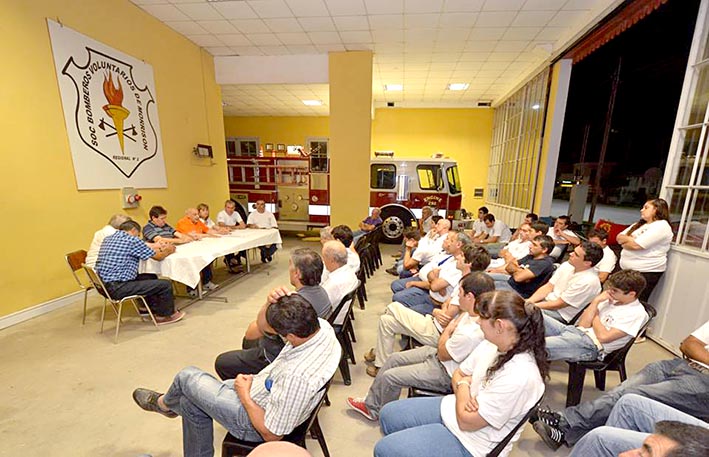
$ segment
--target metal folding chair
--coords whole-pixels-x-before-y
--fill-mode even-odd
[[[71,270],[73,276],[79,286],[84,292],[83,314],[82,319],[82,325],[85,324],[87,305],[87,298],[89,290],[93,288],[92,283],[84,283],[76,272],[82,270],[87,254],[87,250],[77,250],[65,255],[65,259]]]

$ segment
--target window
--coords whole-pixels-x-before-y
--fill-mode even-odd
[[[438,190],[443,188],[442,182],[441,169],[439,165],[431,165],[425,164],[417,166],[417,171],[419,183],[419,187],[423,190]]]
[[[370,187],[376,189],[394,189],[396,186],[396,167],[392,164],[372,164],[370,167]]]
[[[456,166],[449,167],[446,171],[447,178],[449,186],[450,192],[452,194],[456,194],[461,192],[461,187],[458,169],[456,164]]]
[[[549,72],[547,68],[502,103],[495,111],[488,177],[488,202],[528,211],[533,207],[536,190],[536,175],[539,164],[542,141],[542,130],[545,117]]]
[[[226,139],[226,143],[227,157],[257,157],[260,149],[260,141],[258,137],[232,137]]]
[[[328,138],[307,138],[306,143],[307,151],[309,152],[311,171],[318,172],[329,172],[328,161]]]
[[[697,22],[697,28],[691,50],[676,122],[679,127],[674,132],[663,183],[663,196],[669,202],[671,224],[675,233],[675,244],[706,252],[709,250],[709,138],[709,55],[708,31],[705,19],[700,18]]]

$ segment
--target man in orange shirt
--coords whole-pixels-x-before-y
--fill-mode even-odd
[[[199,211],[195,208],[188,208],[185,212],[185,216],[178,221],[176,226],[176,230],[181,233],[190,236],[195,240],[199,240],[206,237],[217,237],[218,233],[214,230],[207,227],[199,218]],[[211,281],[212,276],[211,264],[205,267],[201,273],[203,287],[207,290],[215,290],[218,286]],[[197,291],[187,286],[188,294],[193,297],[197,296]]]

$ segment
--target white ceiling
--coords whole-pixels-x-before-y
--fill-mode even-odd
[[[375,107],[391,102],[401,107],[474,107],[478,100],[498,100],[577,34],[602,17],[619,0],[244,0],[211,1],[203,0],[130,0],[135,4],[215,56],[265,56],[325,54],[330,51],[369,50],[374,51],[373,96]],[[225,115],[328,115],[328,88],[327,84],[295,85],[222,85]],[[470,83],[468,90],[454,92],[447,90],[447,83]],[[306,107],[301,100],[313,98],[323,100],[323,107]],[[403,92],[384,91],[384,84],[404,84]]]

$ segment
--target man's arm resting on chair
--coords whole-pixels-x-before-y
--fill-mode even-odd
[[[253,375],[248,375],[238,374],[235,380],[234,387],[239,398],[242,404],[246,410],[251,423],[258,433],[263,437],[264,441],[277,441],[282,439],[282,435],[276,435],[270,432],[265,425],[265,410],[254,402],[250,395],[250,390],[253,379]]]

